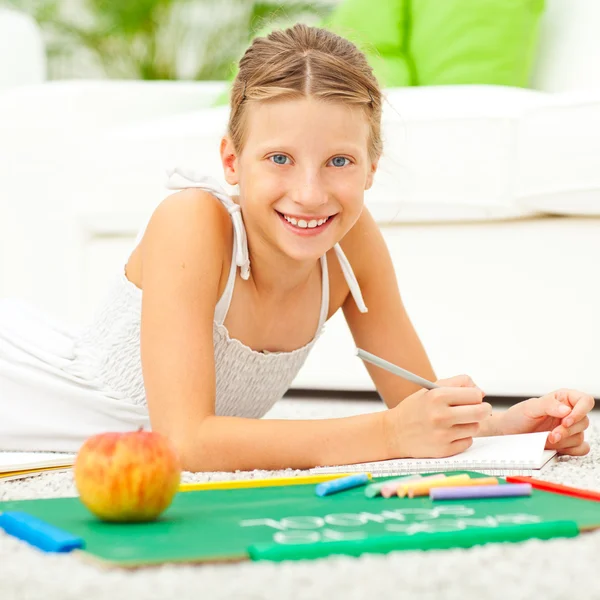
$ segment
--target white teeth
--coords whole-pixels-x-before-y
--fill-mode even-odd
[[[312,219],[308,222],[303,219],[296,220],[298,219],[291,217],[286,216],[288,215],[283,215],[286,220],[293,225],[302,228],[314,228],[322,225],[328,221],[329,217],[324,218],[316,220],[317,219]]]

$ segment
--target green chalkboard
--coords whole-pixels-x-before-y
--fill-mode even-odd
[[[315,484],[294,486],[184,492],[178,493],[172,504],[157,522],[143,524],[112,524],[101,522],[91,515],[77,498],[70,498],[1,502],[0,509],[24,511],[83,538],[87,546],[82,556],[125,567],[172,562],[195,562],[257,559],[278,560],[321,557],[330,554],[356,555],[366,552],[387,552],[392,550],[466,547],[493,541],[518,541],[534,537],[544,539],[560,536],[567,537],[577,535],[579,531],[600,527],[600,503],[536,490],[531,497],[460,501],[432,501],[427,498],[366,498],[362,487],[323,497],[315,496]]]

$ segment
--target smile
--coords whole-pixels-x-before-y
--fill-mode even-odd
[[[289,229],[299,234],[307,234],[318,233],[327,228],[329,224],[333,221],[336,215],[332,215],[319,217],[300,217],[287,215],[276,211],[280,218]]]
[[[328,221],[329,217],[320,218],[314,219],[306,219],[291,217],[287,215],[283,214],[284,219],[291,224],[300,228],[313,228],[318,227],[322,225]]]

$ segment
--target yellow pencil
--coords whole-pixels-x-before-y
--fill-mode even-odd
[[[446,487],[459,486],[470,480],[469,474],[462,474],[460,475],[449,476],[443,479],[431,480],[420,482],[417,479],[412,485],[409,483],[402,485],[398,488],[397,495],[402,498],[407,495],[411,498],[418,496],[428,495],[431,488],[438,487]]]
[[[179,485],[179,491],[217,490],[262,487],[285,486],[292,485],[313,484],[317,484],[322,482],[349,476],[356,473],[338,473],[334,474],[328,474],[278,478],[252,479],[191,483],[184,483]],[[372,474],[367,473],[370,479]]]

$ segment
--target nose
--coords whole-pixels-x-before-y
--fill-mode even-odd
[[[307,211],[316,210],[327,203],[328,196],[324,185],[319,176],[311,173],[312,174],[305,174],[298,180],[293,193],[293,201]]]

